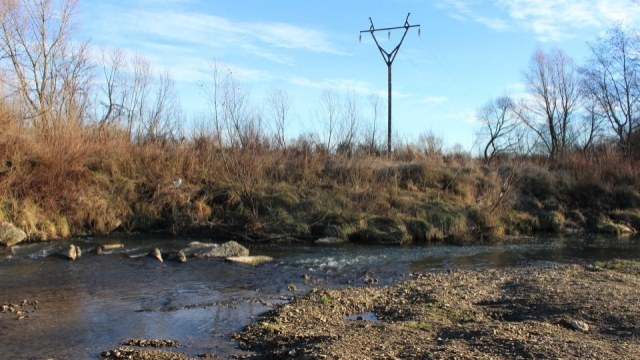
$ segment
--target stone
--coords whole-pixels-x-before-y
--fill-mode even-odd
[[[96,248],[96,253],[100,255],[106,253],[106,252],[120,249],[125,248],[123,244],[118,243],[116,244],[105,244],[101,245]]]
[[[10,247],[15,245],[25,240],[27,236],[25,232],[14,225],[8,222],[0,221],[0,244],[6,247]]]
[[[273,258],[268,256],[237,256],[235,257],[227,257],[226,260],[231,262],[235,262],[250,265],[255,265],[253,266],[267,262],[273,261]]]
[[[161,262],[163,262],[162,254],[160,250],[161,249],[155,248],[151,251],[150,255],[154,258]]]
[[[316,240],[314,243],[318,245],[332,245],[345,243],[348,241],[347,240],[340,237],[324,237]]]
[[[203,258],[225,258],[243,256],[249,256],[249,250],[245,247],[234,241],[230,241],[220,245],[211,243],[191,242],[187,248],[180,250],[186,257]]]
[[[190,242],[187,247],[179,251],[186,257],[196,257],[196,254],[204,253],[216,248],[220,246],[219,244],[211,243],[203,243],[195,241],[196,242]]]
[[[187,258],[185,254],[181,251],[179,253],[178,251],[177,257],[178,261],[182,263],[186,263],[187,262]]]
[[[67,256],[70,260],[75,260],[81,257],[82,253],[82,251],[80,247],[73,244],[70,244],[66,254]]]
[[[587,332],[589,331],[589,327],[588,324],[582,321],[574,319],[573,318],[570,322],[571,327],[578,331]]]

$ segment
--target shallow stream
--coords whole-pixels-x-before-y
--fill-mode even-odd
[[[324,246],[293,244],[282,245],[248,244],[252,255],[269,255],[276,261],[254,267],[217,260],[191,260],[184,264],[171,261],[160,262],[144,255],[156,246],[165,250],[185,247],[191,239],[147,235],[103,238],[86,238],[54,243],[25,244],[0,253],[0,303],[38,302],[38,310],[28,310],[24,319],[18,320],[14,313],[0,313],[0,357],[10,359],[96,359],[102,351],[113,349],[129,338],[156,338],[177,340],[182,346],[177,350],[190,355],[214,353],[223,358],[242,353],[229,335],[241,329],[263,312],[293,295],[303,293],[312,288],[344,286],[385,285],[404,279],[410,273],[452,268],[499,267],[523,265],[533,263],[589,263],[617,258],[640,260],[640,243],[637,239],[588,237],[522,239],[518,244],[462,247],[450,246],[390,247],[346,245]],[[84,255],[73,262],[56,255],[71,243],[81,246]],[[105,255],[96,255],[93,250],[98,244],[123,243],[125,248]]]

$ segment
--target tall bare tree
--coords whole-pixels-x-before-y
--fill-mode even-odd
[[[581,114],[579,121],[577,121],[573,136],[574,140],[573,141],[580,150],[585,153],[592,149],[596,146],[604,139],[606,123],[605,116],[600,112],[597,100],[592,95],[591,97],[587,92],[584,97],[585,101],[584,110]]]
[[[608,120],[621,148],[628,156],[632,151],[631,141],[633,132],[637,129],[640,118],[640,53],[640,42],[637,35],[630,30],[618,25],[609,29],[607,35],[590,44],[591,56],[587,64],[582,70],[584,81],[585,92],[595,99],[595,111],[603,116]]]
[[[286,125],[291,107],[291,99],[286,91],[279,89],[271,89],[267,97],[266,104],[267,110],[271,119],[271,123],[273,127],[275,140],[279,148],[284,149],[286,148],[287,144],[285,132],[286,132]]]
[[[170,140],[176,137],[180,130],[180,121],[182,118],[181,108],[175,88],[175,82],[168,71],[159,75],[154,84],[154,92],[148,98],[143,100],[143,104],[149,102],[149,106],[145,106],[146,111],[143,113],[137,128],[136,138],[143,141]]]
[[[377,153],[381,150],[379,148],[380,140],[379,127],[378,127],[380,119],[381,109],[381,102],[379,94],[372,94],[368,96],[368,102],[370,111],[368,116],[369,120],[366,127],[364,131],[364,145],[367,150],[370,154]]]
[[[349,92],[346,96],[344,102],[344,109],[339,129],[339,150],[347,155],[351,156],[357,140],[356,138],[358,134],[362,119],[359,98],[355,92]]]
[[[258,145],[261,141],[263,128],[262,119],[255,107],[251,104],[249,90],[244,87],[229,69],[214,62],[212,70],[212,77],[213,83],[209,95],[211,109],[214,124],[217,134],[220,147],[227,146],[244,149]]]
[[[125,100],[128,88],[126,82],[126,77],[125,73],[127,65],[125,53],[121,49],[116,49],[108,52],[103,49],[100,54],[99,61],[101,65],[102,79],[102,85],[99,87],[97,95],[98,99],[96,103],[100,105],[96,119],[100,128],[117,125],[121,123],[126,115]]]
[[[327,149],[331,151],[336,145],[340,122],[343,110],[340,98],[336,92],[329,90],[325,90],[322,94],[322,98],[319,107],[316,112],[315,115],[316,120],[322,125],[322,136],[324,139],[324,143]]]
[[[0,63],[9,76],[3,79],[3,85],[9,89],[10,94],[18,98],[23,105],[27,121],[36,128],[46,133],[54,131],[67,121],[80,121],[86,110],[89,88],[90,69],[87,44],[72,41],[71,36],[74,26],[74,19],[77,0],[64,0],[60,1],[46,0],[3,0],[0,4]]]
[[[520,120],[537,135],[549,156],[554,157],[561,155],[570,147],[570,137],[572,122],[575,115],[580,106],[581,97],[577,73],[573,60],[560,49],[556,48],[547,53],[540,49],[533,54],[530,65],[524,75],[528,86],[530,98],[522,102],[523,107],[519,112]]]
[[[177,137],[181,129],[182,112],[175,86],[175,82],[168,71],[158,74],[154,72],[148,59],[138,53],[129,59],[123,51],[117,49],[109,52],[103,52],[100,56],[102,78],[98,86],[95,103],[100,105],[95,119],[100,129],[113,126],[123,128],[131,139],[139,141],[165,140]]]
[[[518,148],[521,139],[518,133],[518,121],[515,102],[509,96],[503,96],[490,101],[478,111],[478,117],[482,124],[482,127],[478,135],[484,141],[483,156],[488,163],[494,156],[505,153],[515,152]]]

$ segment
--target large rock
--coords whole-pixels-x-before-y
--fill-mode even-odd
[[[225,258],[243,256],[249,256],[249,250],[245,247],[234,241],[230,241],[222,244],[191,242],[188,247],[180,251],[185,257],[204,258]]]
[[[150,253],[149,255],[154,258],[161,262],[163,262],[163,259],[161,250],[158,248],[154,248]]]
[[[75,260],[80,257],[81,257],[82,253],[82,251],[80,247],[73,244],[70,244],[70,245],[66,253],[67,257],[71,260]]]
[[[6,247],[10,247],[15,245],[25,240],[27,237],[26,233],[12,224],[4,221],[0,221],[0,244]]]

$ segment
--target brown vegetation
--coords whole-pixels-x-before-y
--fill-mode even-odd
[[[333,235],[356,241],[395,243],[462,242],[497,239],[506,234],[525,234],[537,231],[559,232],[568,229],[601,229],[602,224],[611,222],[637,229],[640,221],[639,171],[635,161],[612,150],[585,155],[577,152],[553,161],[505,158],[490,166],[464,155],[425,154],[409,145],[389,158],[357,152],[351,155],[331,153],[307,141],[301,141],[286,148],[272,147],[266,137],[247,147],[221,147],[215,137],[201,137],[185,140],[136,142],[116,129],[109,131],[88,126],[71,128],[57,136],[45,138],[37,130],[19,125],[6,105],[0,119],[5,125],[0,130],[0,196],[0,217],[18,224],[34,239],[53,239],[73,234],[160,230],[179,232],[202,228],[242,239],[312,239]]]

